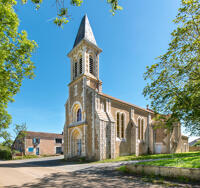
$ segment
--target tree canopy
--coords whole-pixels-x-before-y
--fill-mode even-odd
[[[33,52],[37,45],[34,41],[28,40],[26,31],[19,32],[18,29],[19,25],[19,21],[18,17],[13,8],[16,3],[16,0],[0,0],[0,132],[7,128],[11,121],[11,117],[8,113],[6,109],[9,102],[14,102],[13,96],[19,91],[21,85],[24,78],[33,78],[34,74],[33,72],[34,64],[31,60],[32,51]]]
[[[170,114],[169,118],[166,121],[167,126],[171,127],[174,121],[181,121],[188,131],[193,135],[200,135],[200,4],[199,0],[182,0],[181,7],[178,11],[178,13],[174,22],[178,27],[171,33],[171,40],[167,52],[159,57],[157,62],[150,67],[147,67],[147,70],[144,76],[148,83],[143,91],[144,95],[151,100],[151,107],[158,113],[167,115]]]
[[[63,26],[61,25],[68,23],[70,19],[69,10],[69,9],[66,4],[69,1],[67,0],[56,0],[57,12],[57,16],[54,20],[54,23],[59,26]],[[111,8],[111,10],[110,10],[113,15],[115,14],[117,10],[121,10],[122,8],[123,7],[119,6],[119,0],[106,0],[107,3],[110,4]],[[84,1],[82,0],[70,0],[70,4],[73,6],[81,6]],[[31,2],[32,2],[36,5],[36,9],[39,9],[42,2],[42,0],[31,0]],[[21,0],[23,4],[25,4],[29,1],[27,0]]]
[[[23,124],[15,124],[14,130],[16,137],[18,137],[19,140],[23,140],[26,135],[27,128],[26,123],[21,123]]]
[[[37,46],[36,42],[27,38],[27,32],[23,30],[24,31],[18,31],[19,24],[19,20],[14,8],[17,2],[16,0],[0,0],[0,133],[4,133],[5,129],[8,127],[11,122],[11,117],[7,111],[8,103],[14,101],[13,97],[19,92],[22,82],[24,78],[28,78],[32,79],[34,76],[34,70],[35,66],[31,59],[32,54]],[[66,8],[66,0],[56,0],[57,10],[57,18],[55,18],[54,23],[59,26],[61,26],[69,21],[70,17],[68,12],[68,8]],[[115,14],[115,11],[122,9],[118,4],[118,0],[106,0],[111,6],[111,10],[112,14]],[[71,6],[81,6],[84,0],[70,0]],[[42,0],[30,0],[35,4],[37,9],[41,6]],[[29,0],[21,0],[22,4],[26,4]]]
[[[7,146],[5,147],[11,148],[13,141],[11,137],[11,134],[6,131],[1,131],[0,133],[0,137],[1,137],[5,140],[2,142],[2,146]]]

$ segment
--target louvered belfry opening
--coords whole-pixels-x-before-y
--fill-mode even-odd
[[[80,74],[82,74],[82,56],[79,60],[79,66]]]
[[[90,54],[89,61],[90,73],[93,74],[94,74],[93,68],[94,69],[93,59],[91,55]]]

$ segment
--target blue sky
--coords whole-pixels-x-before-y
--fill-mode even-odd
[[[29,39],[37,41],[39,47],[34,54],[32,59],[37,67],[35,71],[36,77],[32,80],[24,80],[24,81],[19,93],[15,97],[15,102],[8,105],[8,110],[13,119],[10,130],[12,130],[14,124],[26,123],[29,131],[37,131],[61,133],[64,125],[65,119],[64,115],[65,113],[64,105],[68,96],[68,89],[67,85],[70,81],[70,64],[67,54],[72,48],[79,26],[81,20],[85,13],[87,14],[95,36],[98,45],[103,51],[100,56],[100,78],[103,82],[103,92],[115,97],[140,106],[145,107],[148,101],[144,99],[142,93],[145,83],[143,76],[146,67],[154,63],[156,57],[162,54],[167,50],[170,39],[170,34],[174,27],[172,21],[175,17],[180,4],[180,0],[142,0],[138,1],[130,0],[119,0],[120,4],[123,6],[123,10],[119,12],[114,16],[109,12],[110,8],[106,1],[96,0],[85,0],[81,7],[74,7],[69,5],[69,13],[72,19],[63,29],[57,27],[52,21],[56,14],[55,0],[49,1],[45,0],[37,12],[31,2],[23,6],[19,3],[16,8],[17,13],[20,19],[20,30],[27,30]]]

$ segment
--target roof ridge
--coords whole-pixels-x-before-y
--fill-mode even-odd
[[[122,103],[132,106],[139,109],[147,112],[154,113],[154,112],[148,109],[146,109],[136,105],[130,103],[122,100],[108,95],[104,93],[98,93],[101,95],[105,97],[107,97]]]
[[[52,134],[63,135],[60,133],[55,133],[43,132],[31,131],[24,131],[27,133],[39,133],[48,134]]]

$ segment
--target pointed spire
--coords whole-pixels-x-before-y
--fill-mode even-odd
[[[88,19],[87,15],[85,14],[83,18],[82,19],[77,35],[75,40],[73,48],[83,39],[85,39],[89,41],[97,46],[96,41],[94,37],[93,32]]]

